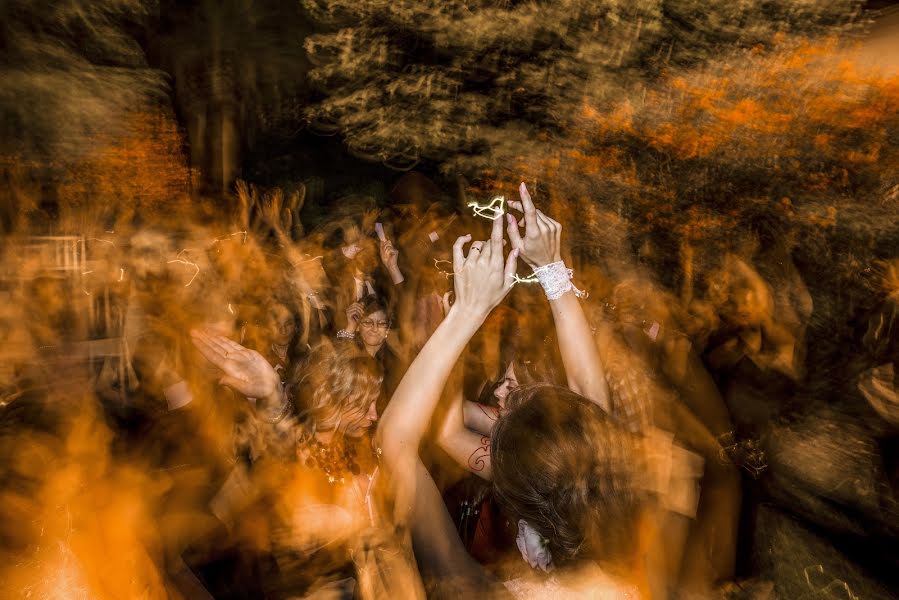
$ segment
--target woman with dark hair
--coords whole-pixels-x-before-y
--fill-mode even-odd
[[[523,237],[519,233],[519,225],[515,216],[508,215],[508,231],[514,247],[522,251],[522,257],[535,271],[550,274],[556,269],[558,277],[552,281],[568,289],[553,290],[550,304],[561,356],[570,388],[580,393],[606,410],[610,410],[609,391],[605,379],[603,366],[587,320],[577,298],[578,290],[572,286],[561,259],[561,225],[534,208],[527,189],[521,184],[521,202],[512,201],[509,205],[523,212],[528,226]],[[519,375],[525,383],[533,380],[523,364],[515,360],[522,350],[509,352],[507,347],[505,352],[499,351],[505,371],[492,392],[501,410],[488,410],[484,405],[464,401],[460,390],[452,394],[453,401],[438,432],[438,444],[463,467],[486,479],[491,479],[490,452],[490,432],[500,414],[510,408],[508,400],[509,393],[519,385]]]
[[[348,326],[338,334],[338,338],[342,338],[352,342],[361,350],[374,359],[381,367],[384,377],[377,407],[378,414],[382,413],[400,380],[406,367],[387,341],[393,325],[393,314],[388,304],[383,298],[371,293],[359,302],[351,305],[347,311],[348,319]]]
[[[509,205],[525,214],[526,230],[520,234],[516,218],[509,216],[510,257],[502,260],[502,225],[495,221],[490,242],[473,242],[467,257],[463,255],[464,236],[454,245],[455,304],[411,366],[379,423],[378,440],[383,452],[382,461],[397,485],[397,517],[411,526],[418,559],[426,575],[438,582],[454,576],[456,585],[483,585],[483,574],[464,552],[432,480],[416,454],[453,366],[480,325],[511,288],[518,253],[533,267],[550,301],[569,387],[529,386],[513,391],[508,398],[515,407],[499,418],[492,438],[482,437],[481,468],[493,476],[495,492],[505,510],[519,519],[518,547],[530,565],[548,572],[559,566],[552,579],[508,586],[520,597],[546,597],[553,594],[577,598],[581,592],[604,598],[666,597],[680,561],[684,522],[677,515],[689,515],[695,504],[696,457],[672,444],[673,436],[658,432],[646,436],[629,432],[608,416],[609,402],[601,361],[570,276],[559,258],[559,225],[536,209],[522,183],[520,201]],[[661,544],[662,527],[668,544]]]

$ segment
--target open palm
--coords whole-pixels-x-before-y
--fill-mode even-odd
[[[280,379],[277,373],[261,354],[220,335],[214,335],[198,330],[192,330],[191,335],[193,343],[206,359],[223,371],[224,375],[219,382],[249,397],[264,398],[271,396],[280,384]]]

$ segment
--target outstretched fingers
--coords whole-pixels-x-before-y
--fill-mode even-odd
[[[191,333],[191,338],[194,345],[203,356],[212,363],[220,367],[228,360],[225,351],[221,350],[218,346],[212,344],[206,335],[194,330]]]

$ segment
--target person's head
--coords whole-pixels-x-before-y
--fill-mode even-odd
[[[594,404],[565,388],[542,384],[520,386],[511,392],[509,400],[516,408],[503,414],[494,429],[491,448],[494,488],[498,501],[513,517],[524,519],[547,541],[556,564],[577,560],[588,560],[623,565],[632,557],[639,511],[643,494],[637,490],[637,444],[634,436],[615,424],[607,414]]]
[[[515,408],[515,404],[510,404],[509,394],[521,386],[533,384],[537,382],[545,382],[552,380],[537,372],[531,358],[520,358],[513,353],[517,351],[517,348],[505,349],[502,353],[503,369],[498,378],[490,382],[482,388],[477,401],[482,404],[499,407],[501,411],[511,410]],[[513,397],[511,401],[516,402],[518,397]]]
[[[362,299],[363,311],[363,316],[359,323],[359,329],[362,340],[366,347],[371,348],[379,347],[386,341],[389,330],[392,324],[392,320],[389,308],[382,298],[374,294],[370,294]]]
[[[352,344],[323,345],[314,352],[305,368],[297,372],[290,384],[291,391],[298,397],[300,412],[316,432],[335,432],[355,437],[362,435],[377,419],[376,402],[379,397],[383,374],[375,361]]]
[[[273,344],[280,346],[288,346],[293,340],[297,331],[297,322],[296,317],[292,310],[287,306],[278,301],[274,301],[269,304],[266,316],[266,325],[269,338]]]
[[[515,372],[515,368],[514,362],[510,362],[498,385],[493,389],[493,395],[497,402],[500,408],[505,408],[505,402],[510,392],[519,386],[518,378]]]
[[[505,369],[498,379],[488,383],[482,390],[478,398],[479,403],[491,406],[496,406],[505,411],[509,408],[506,401],[510,392],[519,387],[521,383],[519,379],[520,375],[527,375],[526,370],[514,360],[507,363]],[[530,378],[526,378],[525,381],[530,381]]]

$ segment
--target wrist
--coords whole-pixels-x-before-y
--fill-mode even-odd
[[[404,277],[400,270],[396,265],[392,267],[388,268],[388,271],[392,281],[396,286],[404,281]]]
[[[490,311],[485,311],[475,307],[462,304],[457,302],[451,306],[443,322],[454,329],[458,329],[461,331],[474,333],[478,330],[485,320]]]
[[[562,261],[560,254],[561,253],[557,253],[550,258],[537,261],[530,265],[533,269],[537,269],[545,266],[551,264]]]
[[[275,410],[281,406],[284,394],[282,385],[280,381],[278,381],[272,386],[272,391],[261,398],[263,406],[270,410]]]
[[[574,286],[571,280],[573,273],[572,269],[567,268],[563,261],[559,260],[533,269],[533,276],[539,282],[545,293],[548,300],[553,301],[560,300],[567,292],[573,292],[578,298],[585,298],[589,295]]]

